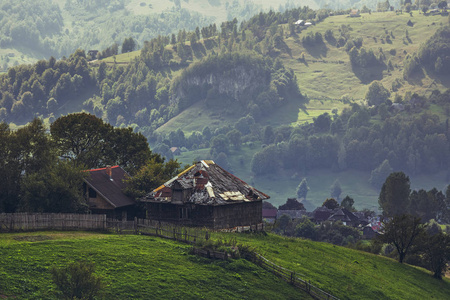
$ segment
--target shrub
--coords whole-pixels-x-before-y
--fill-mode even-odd
[[[53,267],[50,271],[51,272],[53,281],[65,299],[94,299],[94,298],[104,286],[101,277],[94,274],[95,268],[93,263],[80,261],[82,262],[73,262],[66,267],[60,268]]]

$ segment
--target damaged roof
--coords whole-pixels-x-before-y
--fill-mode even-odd
[[[172,199],[172,194],[177,191],[185,192],[183,202],[204,205],[221,205],[245,202],[262,201],[271,197],[257,190],[251,186],[222,168],[211,160],[203,160],[198,162],[165,183],[144,197],[139,201],[148,202],[170,203]]]

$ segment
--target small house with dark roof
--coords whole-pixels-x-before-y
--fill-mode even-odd
[[[147,217],[153,220],[173,223],[185,226],[207,227],[213,229],[226,229],[241,226],[257,225],[262,223],[262,201],[270,197],[259,191],[222,168],[210,160],[203,160],[193,165],[139,200],[147,207]]]
[[[358,217],[356,217],[353,213],[348,210],[344,208],[340,208],[338,209],[333,211],[332,215],[327,219],[330,221],[342,221],[343,224],[349,226],[356,226],[360,224]]]
[[[281,216],[285,215],[289,216],[292,220],[297,219],[302,219],[304,216],[308,218],[312,218],[312,212],[308,212],[305,210],[278,210],[277,214],[277,218],[278,220]]]
[[[106,214],[108,218],[112,218],[122,220],[133,217],[135,213],[135,201],[125,195],[123,191],[126,186],[124,179],[129,175],[119,166],[107,166],[109,167],[96,169],[88,170],[89,174],[84,180],[84,187],[85,195],[90,211],[96,214]]]
[[[277,212],[279,211],[275,208],[263,208],[262,211],[262,217],[266,222],[271,223],[275,222],[275,221],[277,217]]]
[[[332,210],[325,207],[317,207],[312,213],[312,219],[317,223],[321,223],[328,220],[330,216],[331,216],[333,211]]]

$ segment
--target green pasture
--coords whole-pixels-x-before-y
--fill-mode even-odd
[[[235,238],[237,242],[252,246],[259,253],[276,264],[294,271],[300,277],[341,299],[447,299],[450,292],[450,281],[447,277],[443,280],[437,280],[433,278],[431,273],[424,269],[400,263],[391,259],[371,254],[326,243],[318,242],[296,238],[289,238],[270,234],[266,235],[258,234],[219,234],[223,239]]]
[[[92,261],[96,267],[96,274],[102,276],[106,286],[100,299],[276,299],[311,299],[307,294],[296,289],[246,260],[219,261],[202,258],[190,254],[190,246],[169,240],[142,236],[76,232],[36,232],[32,233],[0,234],[1,263],[0,268],[0,299],[60,299],[52,282],[49,270],[52,266],[63,267],[74,261]]]
[[[286,41],[291,53],[282,55],[283,62],[295,71],[301,91],[307,94],[311,99],[318,98],[340,99],[343,95],[356,100],[363,99],[370,83],[357,77],[349,61],[348,55],[343,47],[339,48],[328,42],[317,46],[305,47],[300,40],[310,32],[320,32],[323,36],[326,30],[332,30],[335,37],[340,37],[339,28],[343,25],[351,27],[349,34],[352,39],[362,37],[365,50],[372,49],[377,57],[381,52],[386,56],[385,65],[390,59],[394,67],[394,71],[389,71],[384,67],[373,71],[372,79],[381,81],[386,88],[391,89],[393,81],[397,78],[402,79],[403,85],[398,92],[403,95],[406,91],[422,93],[429,90],[450,88],[449,77],[438,77],[425,73],[423,77],[409,82],[403,82],[403,61],[407,54],[412,54],[443,24],[448,22],[448,16],[426,16],[414,10],[412,18],[408,13],[398,14],[394,12],[364,14],[359,18],[350,18],[345,15],[332,16],[292,37],[287,38]],[[409,20],[413,21],[413,26],[406,25]],[[302,53],[307,61],[301,61]],[[388,34],[390,42],[385,39]],[[409,41],[405,33],[408,32]]]

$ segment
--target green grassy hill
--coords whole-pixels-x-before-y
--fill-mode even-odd
[[[267,235],[237,234],[221,234],[225,239],[233,237],[239,242],[254,246],[258,252],[271,261],[279,265],[294,271],[301,277],[307,280],[311,280],[311,283],[341,299],[447,299],[450,292],[450,280],[447,278],[441,281],[433,279],[431,273],[423,269],[400,263],[394,260],[371,254],[329,244],[294,238],[287,238],[271,234]]]
[[[2,298],[33,299],[57,299],[49,271],[50,266],[65,266],[72,261],[85,260],[94,262],[96,266],[96,274],[101,275],[107,285],[103,294],[103,299],[147,299],[151,298],[166,299],[200,299],[311,299],[308,295],[295,289],[266,271],[243,259],[232,260],[227,262],[204,259],[190,254],[188,245],[154,237],[76,232],[37,232],[33,233],[0,234],[0,246],[2,257],[0,268],[0,294]],[[235,239],[257,249],[261,254],[277,264],[295,271],[302,278],[342,299],[446,299],[450,291],[450,283],[447,278],[441,281],[433,279],[429,272],[385,258],[329,244],[280,237],[275,235],[225,234],[213,234],[213,238]]]
[[[38,233],[0,234],[1,263],[0,268],[0,298],[13,299],[60,299],[55,292],[56,287],[52,285],[49,268],[53,266],[62,267],[73,261],[85,260],[95,262],[96,274],[103,277],[106,284],[102,299],[276,299],[311,299],[308,294],[297,290],[244,259],[234,260],[229,262],[208,260],[189,254],[190,246],[164,239],[139,236],[120,236],[111,234],[38,232]]]
[[[392,100],[395,93],[403,95],[407,92],[416,92],[421,95],[429,95],[433,90],[438,89],[442,91],[450,87],[450,78],[446,76],[436,76],[432,74],[426,74],[416,80],[407,81],[403,80],[403,61],[407,54],[412,54],[444,23],[448,22],[447,18],[439,15],[433,16],[426,16],[415,11],[412,17],[406,13],[398,15],[394,12],[364,14],[359,18],[350,18],[345,15],[331,16],[293,37],[289,37],[284,40],[289,48],[289,53],[280,52],[278,56],[286,66],[293,69],[297,77],[300,91],[308,96],[310,100],[305,106],[300,103],[291,102],[264,119],[260,125],[293,125],[311,121],[315,117],[325,112],[331,112],[334,108],[339,111],[348,106],[341,101],[344,96],[353,102],[363,103],[366,92],[371,81],[359,79],[353,70],[347,53],[343,47],[339,47],[325,40],[320,46],[304,47],[301,40],[311,32],[320,32],[323,36],[327,30],[332,30],[335,37],[339,37],[339,30],[342,25],[350,27],[349,35],[351,39],[363,38],[363,47],[367,50],[372,49],[376,55],[383,53],[385,57],[385,64],[390,61],[395,69],[391,70],[380,68],[372,71],[373,75],[371,79],[380,81],[392,94]],[[203,105],[199,104],[185,110],[160,127],[157,131],[167,133],[186,126],[185,130],[187,134],[195,130],[201,131],[204,126],[222,126],[234,122],[234,118],[215,118],[212,122],[211,117],[212,112]],[[392,87],[394,82],[400,82],[398,88],[394,91]],[[121,55],[116,59],[126,61],[126,56]],[[285,32],[289,31],[287,25],[281,25]],[[414,23],[412,27],[406,24],[410,20]],[[386,41],[386,35],[390,35],[390,42]],[[191,120],[195,114],[195,123]],[[303,54],[306,61],[301,60]],[[340,61],[344,63],[334,63]]]
[[[382,51],[386,58],[386,64],[390,59],[395,69],[391,71],[385,70],[373,71],[373,79],[380,80],[385,87],[392,91],[392,84],[396,78],[403,83],[397,92],[402,95],[407,91],[425,94],[435,89],[450,88],[450,78],[425,74],[423,78],[413,81],[403,81],[403,60],[407,54],[412,54],[418,50],[421,44],[426,42],[429,37],[443,24],[448,23],[448,18],[444,16],[426,16],[414,10],[412,18],[408,13],[397,14],[393,12],[362,14],[360,18],[350,18],[346,15],[332,16],[303,31],[296,37],[291,37],[286,40],[292,55],[282,54],[283,62],[293,68],[296,73],[301,90],[311,98],[321,98],[340,99],[345,96],[358,100],[363,99],[369,82],[365,82],[356,76],[350,64],[348,55],[343,47],[338,48],[327,40],[323,45],[304,48],[300,40],[310,32],[320,32],[323,36],[327,30],[332,30],[335,37],[339,36],[339,30],[342,25],[350,27],[349,35],[353,39],[362,38],[365,49],[372,49],[377,55]],[[303,52],[307,63],[298,62]],[[406,25],[410,19],[414,26]],[[343,64],[332,63],[335,61],[343,61]],[[324,62],[311,62],[310,60],[326,61]],[[389,41],[385,39],[390,34]]]

